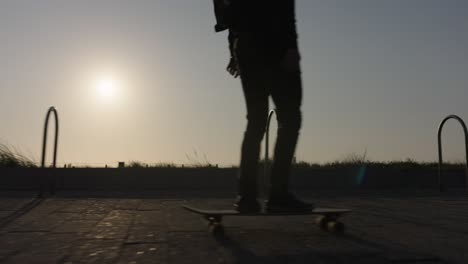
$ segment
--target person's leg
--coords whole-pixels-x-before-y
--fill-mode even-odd
[[[270,196],[280,196],[286,194],[289,189],[289,179],[291,168],[292,159],[294,155],[298,139],[302,121],[301,109],[302,95],[302,84],[300,71],[289,72],[279,65],[276,69],[272,85],[272,97],[275,104],[278,123],[277,139],[275,146],[273,163],[271,169],[271,185]]]
[[[257,197],[257,187],[258,165],[260,150],[260,145],[265,132],[268,110],[268,96],[261,91],[255,89],[259,82],[242,79],[244,94],[247,106],[247,126],[244,135],[241,148],[241,155],[239,181],[239,195],[246,197]]]
[[[265,84],[266,73],[263,60],[256,47],[258,47],[257,43],[246,37],[238,41],[238,59],[240,68],[242,85],[244,95],[247,109],[247,125],[241,147],[241,156],[239,176],[239,184],[238,188],[240,196],[249,199],[256,199],[258,194],[257,186],[258,166],[260,151],[260,146],[265,130],[268,112],[268,91]]]
[[[289,189],[289,181],[291,170],[291,165],[297,143],[302,121],[301,110],[300,110],[302,98],[302,88],[300,72],[290,72],[279,66],[273,80],[272,89],[272,94],[273,100],[276,106],[278,123],[278,129],[271,174],[271,186],[269,198],[266,205],[267,212],[306,212],[312,210],[315,206],[311,203],[305,202],[296,198]]]

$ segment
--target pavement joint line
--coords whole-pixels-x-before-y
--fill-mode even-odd
[[[116,259],[119,260],[122,258],[123,250],[122,251],[123,247],[124,249],[125,243],[129,238],[130,235],[129,232],[134,226],[135,221],[135,217],[132,217],[130,222],[127,227],[126,231],[125,236],[122,241],[120,245],[120,248],[118,252],[117,257]]]
[[[466,231],[456,230],[452,228],[442,227],[434,224],[430,224],[419,221],[415,221],[411,219],[406,219],[401,217],[397,217],[388,215],[384,215],[376,213],[372,213],[370,212],[366,214],[378,217],[383,218],[391,219],[399,221],[404,223],[408,223],[420,226],[433,227],[435,227],[447,230],[448,231],[458,233],[468,234],[468,232]]]
[[[392,258],[384,257],[393,263],[411,263],[418,262],[416,263],[423,262],[438,262],[442,261],[440,258],[436,257],[426,257],[404,258],[400,258],[402,259],[396,258],[397,259]]]
[[[0,230],[6,227],[11,223],[17,219],[31,211],[42,203],[45,200],[42,198],[32,198],[30,201],[25,204],[8,216],[3,218],[0,222]]]
[[[7,233],[51,233],[51,231],[47,230],[13,230],[6,232]]]
[[[124,242],[123,244],[124,246],[129,245],[139,245],[156,244],[165,244],[169,241],[165,240],[160,240],[162,241],[145,241],[129,242]]]
[[[126,209],[116,208],[111,211],[120,211],[127,212],[125,211],[134,212],[138,212],[142,211],[140,212],[155,211],[162,211],[159,209],[153,210],[149,210],[133,209]]]
[[[0,261],[5,262],[3,261],[7,261],[10,258],[22,252],[20,251],[22,250],[14,250],[16,251],[9,252],[9,253],[5,255],[3,259],[0,259]]]
[[[85,232],[78,232],[80,231],[74,232],[57,232],[51,231],[50,234],[54,235],[69,234],[85,234]]]
[[[350,231],[357,231],[353,233],[359,233],[359,236],[349,233],[342,236],[342,238],[348,241],[353,242],[357,242],[365,244],[367,247],[372,248],[376,250],[384,251],[385,249],[394,251],[399,252],[404,249],[408,249],[406,245],[402,243],[386,239],[384,237],[380,236],[373,235],[368,232],[364,232],[355,228],[350,228]],[[442,261],[441,258],[433,255],[429,252],[417,250],[415,251],[413,248],[412,253],[415,254],[422,255],[425,257],[406,258],[402,258],[401,262],[396,258],[384,257],[392,262],[396,261],[396,263],[412,263],[410,262],[421,261],[418,259],[423,259],[422,262],[429,261],[433,261],[437,259],[436,261]],[[380,243],[376,242],[369,242],[368,240],[380,241]],[[382,243],[384,240],[386,244],[391,246],[390,248]]]

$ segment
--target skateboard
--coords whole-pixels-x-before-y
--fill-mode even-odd
[[[314,222],[323,230],[339,234],[344,232],[345,226],[343,223],[338,221],[341,216],[352,211],[349,209],[325,208],[315,208],[306,212],[290,212],[272,213],[268,212],[248,213],[241,213],[235,210],[221,210],[203,209],[187,205],[183,205],[183,208],[191,212],[201,215],[208,223],[209,230],[213,235],[220,236],[224,235],[224,228],[222,224],[222,220],[224,216],[286,216],[309,215],[319,215]]]

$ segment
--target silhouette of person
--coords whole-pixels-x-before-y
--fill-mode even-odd
[[[258,167],[261,142],[264,136],[269,110],[268,101],[270,95],[275,105],[278,123],[277,140],[275,144],[274,157],[271,169],[271,183],[269,197],[266,203],[266,210],[270,212],[281,211],[298,211],[311,210],[314,205],[297,199],[289,190],[289,182],[291,165],[297,143],[302,120],[301,113],[302,89],[300,66],[300,56],[298,50],[294,0],[269,1],[265,0],[214,0],[217,23],[215,27],[216,31],[229,30],[229,44],[231,55],[227,71],[235,77],[240,76],[247,109],[247,125],[242,142],[237,199],[234,205],[239,212],[257,212],[262,209],[258,201],[257,181]]]

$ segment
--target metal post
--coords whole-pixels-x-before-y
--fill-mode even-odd
[[[45,168],[46,150],[48,131],[48,126],[51,113],[53,113],[55,122],[55,133],[54,148],[53,157],[52,168],[56,169],[57,152],[58,146],[59,126],[59,122],[58,113],[55,107],[50,107],[47,113],[45,121],[43,139],[42,151],[41,168]],[[40,195],[42,195],[44,190],[43,189],[44,187],[42,183],[41,186]]]
[[[266,129],[265,134],[265,155],[264,166],[263,183],[264,193],[266,197],[268,192],[269,186],[269,130],[272,117],[276,112],[275,110],[271,110],[269,113],[267,121]]]
[[[438,153],[439,157],[438,174],[438,179],[439,189],[441,192],[444,191],[445,187],[442,182],[441,173],[442,175],[442,166],[443,162],[442,151],[442,143],[441,136],[443,127],[446,122],[450,119],[456,119],[462,125],[464,132],[465,140],[466,162],[466,175],[465,188],[467,188],[468,190],[468,131],[465,123],[462,118],[456,115],[449,115],[440,123],[438,131]]]

